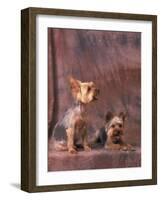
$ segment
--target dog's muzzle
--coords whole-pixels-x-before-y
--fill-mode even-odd
[[[122,132],[119,130],[116,131],[115,130],[113,135],[117,137],[118,136],[122,135]]]

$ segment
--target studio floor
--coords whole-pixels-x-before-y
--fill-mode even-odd
[[[94,169],[98,169],[117,168],[136,167],[140,167],[141,165],[141,150],[139,147],[135,147],[135,151],[122,151],[110,150],[106,150],[103,148],[97,147],[93,149],[89,152],[86,152],[82,149],[78,149],[78,150],[77,154],[70,154],[69,152],[65,151],[56,151],[51,147],[49,147],[48,158],[48,170],[51,171],[60,171],[77,170]]]

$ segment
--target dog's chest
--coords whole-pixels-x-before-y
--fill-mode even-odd
[[[80,116],[78,116],[75,120],[75,128],[79,130],[87,128],[86,127],[86,120]]]
[[[87,114],[86,110],[85,110],[80,107],[79,106],[76,114],[74,118],[74,120],[75,128],[79,130],[86,128],[87,120]]]
[[[83,126],[84,128],[85,123],[87,123],[87,113],[86,111],[81,109],[80,106],[75,106],[77,107],[71,108],[66,112],[66,113],[61,123],[65,128],[71,128],[78,127],[80,130]]]
[[[80,116],[76,118],[75,121],[74,125],[75,129],[74,127],[75,134],[74,135],[74,139],[77,144],[80,143],[81,143],[83,133],[84,134],[86,134],[87,127],[87,123],[84,118],[83,118]]]

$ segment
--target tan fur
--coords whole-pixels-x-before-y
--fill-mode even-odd
[[[125,120],[126,116],[122,111],[119,115],[120,116],[114,116],[110,113],[107,113],[106,118],[106,123],[105,128],[107,136],[107,139],[105,143],[105,148],[109,150],[124,150],[122,151],[134,150],[134,148],[129,144],[128,144],[125,142],[123,137],[125,132],[124,125]]]
[[[64,119],[63,123],[64,122],[66,127],[67,141],[67,148],[70,153],[75,153],[77,152],[76,143],[78,139],[82,139],[82,145],[85,151],[90,151],[91,149],[89,146],[87,139],[87,116],[86,105],[93,101],[97,99],[97,94],[98,96],[99,91],[93,82],[82,82],[71,77],[70,77],[69,81],[72,94],[77,104],[77,105],[74,109],[69,111],[68,114]]]
[[[87,104],[94,100],[96,100],[96,97],[98,93],[98,90],[93,82],[82,82],[71,77],[69,80],[70,81],[71,91],[73,96],[75,100],[84,104]]]

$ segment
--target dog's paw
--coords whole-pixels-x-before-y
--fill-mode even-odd
[[[128,150],[131,151],[136,151],[136,150],[133,146],[129,145],[131,146],[128,146]]]
[[[67,151],[72,154],[76,154],[77,153],[76,149],[72,148],[71,148]]]
[[[110,150],[110,147],[107,145],[106,145],[103,147],[107,150]]]
[[[84,150],[89,152],[90,150],[91,152],[91,147],[87,146],[86,147],[85,145]]]
[[[128,144],[127,144],[121,148],[121,150],[126,151],[135,151],[135,149],[132,145]]]
[[[120,148],[120,145],[116,144],[112,144],[114,145],[106,145],[105,148],[107,150],[116,150],[116,151],[120,150],[121,146]]]
[[[114,150],[114,149],[111,145],[107,145],[103,147],[107,150]]]
[[[128,151],[128,147],[126,146],[124,146],[120,149],[123,151]]]
[[[137,150],[133,147],[129,150],[131,151],[135,151]]]

